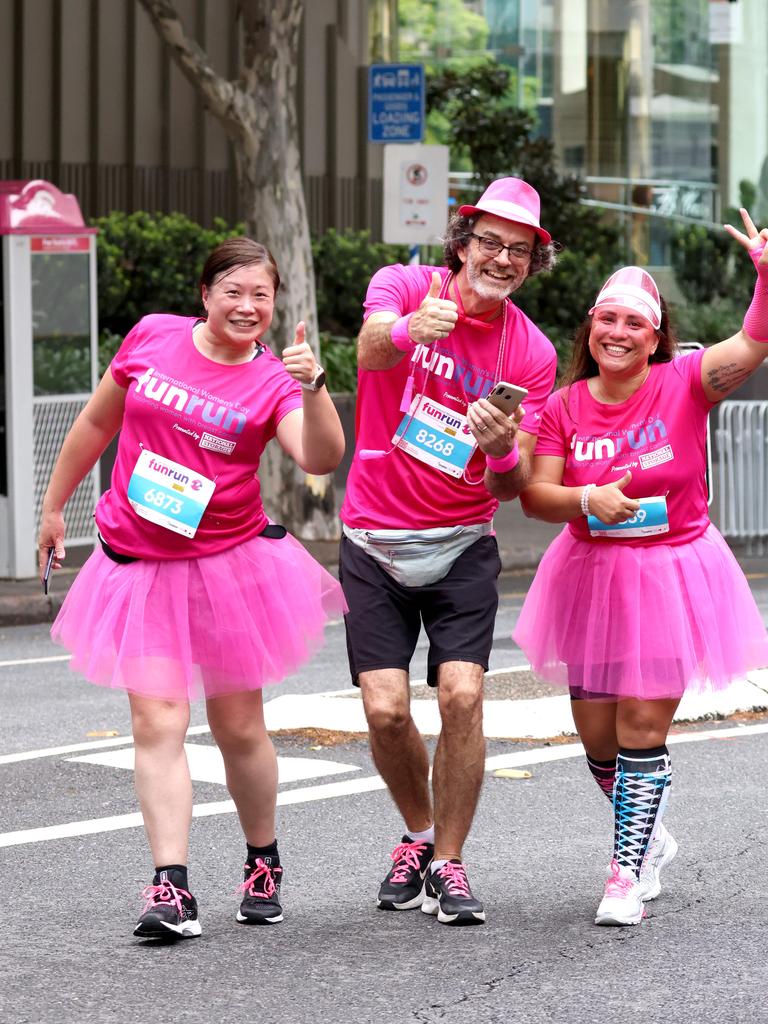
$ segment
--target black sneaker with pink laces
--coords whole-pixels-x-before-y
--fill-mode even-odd
[[[477,925],[485,922],[485,911],[482,903],[472,895],[468,880],[465,867],[459,860],[449,860],[435,871],[429,873],[425,885],[425,896],[421,908],[424,913],[437,916],[439,923],[451,925]]]
[[[406,834],[390,856],[394,864],[381,884],[377,899],[377,908],[385,910],[405,910],[417,908],[421,905],[424,897],[424,883],[434,851],[433,844],[421,841],[414,841]]]
[[[280,865],[278,856],[249,857],[244,866],[244,881],[238,890],[244,894],[236,918],[238,922],[250,925],[275,924],[283,921],[283,913],[280,901],[280,890],[283,878],[283,869]]]
[[[134,936],[144,939],[158,939],[168,941],[201,936],[201,926],[198,916],[197,902],[190,892],[172,883],[168,872],[163,871],[143,890],[142,895],[146,903],[133,932]]]

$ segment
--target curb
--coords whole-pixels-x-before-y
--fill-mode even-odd
[[[36,596],[30,595],[8,596],[0,596],[0,627],[4,626],[8,627],[53,622],[57,615],[63,602],[64,596],[42,595]]]

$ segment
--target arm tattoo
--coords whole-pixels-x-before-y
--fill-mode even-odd
[[[751,370],[740,366],[736,361],[710,369],[707,374],[709,385],[713,391],[724,393],[733,391],[751,375]]]

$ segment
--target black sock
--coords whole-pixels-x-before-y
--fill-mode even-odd
[[[586,758],[589,769],[601,791],[606,795],[608,799],[612,802],[616,771],[616,759],[605,761],[599,761],[594,759],[587,755]]]
[[[247,843],[247,860],[252,863],[257,859],[261,859],[271,864],[279,863],[279,856],[276,838],[271,844],[263,847],[257,847]]]
[[[179,888],[189,891],[188,884],[188,870],[186,865],[173,864],[162,866],[156,866],[153,884],[156,885],[165,880],[169,881],[175,888]],[[165,874],[165,878],[161,877]]]

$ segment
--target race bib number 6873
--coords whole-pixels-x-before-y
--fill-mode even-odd
[[[131,506],[138,515],[165,528],[188,537],[193,537],[215,488],[213,481],[182,465],[148,450],[143,450],[135,466],[129,482],[128,497]]]

